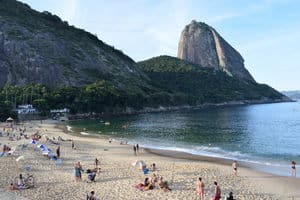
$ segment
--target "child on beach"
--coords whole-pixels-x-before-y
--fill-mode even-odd
[[[200,196],[200,200],[204,200],[204,182],[203,184],[202,179],[203,178],[199,177],[196,183],[197,190],[197,194]]]

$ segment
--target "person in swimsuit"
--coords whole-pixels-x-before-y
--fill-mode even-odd
[[[196,183],[197,194],[200,196],[200,200],[204,200],[204,182],[203,184],[202,179],[203,178],[199,177]]]
[[[214,191],[214,195],[212,199],[213,200],[220,200],[221,196],[221,191],[219,187],[217,182],[215,181],[214,183],[215,187]]]
[[[291,173],[292,176],[296,177],[296,163],[297,162],[293,161],[291,163],[292,166],[290,167],[292,168]]]
[[[237,161],[234,161],[232,165],[233,171],[233,173],[236,177],[237,175]]]

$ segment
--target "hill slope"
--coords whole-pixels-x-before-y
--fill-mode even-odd
[[[274,101],[286,99],[286,97],[272,88],[264,84],[260,84],[253,82],[246,82],[234,77],[228,76],[225,72],[209,68],[204,68],[177,58],[168,56],[160,56],[144,61],[138,63],[141,68],[150,78],[155,85],[157,87],[164,91],[171,93],[176,99],[176,103],[182,103],[187,102],[191,104],[213,103],[217,103],[229,101]]]
[[[30,83],[39,83],[54,87],[61,85],[82,86],[103,79],[111,82],[116,86],[122,89],[144,87],[148,87],[144,80],[148,78],[136,68],[136,63],[128,56],[101,41],[95,36],[83,30],[68,25],[68,23],[62,21],[59,17],[48,12],[41,13],[31,9],[28,5],[12,0],[0,0],[0,87],[6,83],[14,85],[24,85]]]

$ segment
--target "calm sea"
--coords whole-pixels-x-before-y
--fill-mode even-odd
[[[300,102],[294,102],[290,103],[281,103],[213,108],[197,110],[190,110],[162,113],[152,113],[129,116],[116,117],[107,119],[89,120],[70,122],[70,125],[74,131],[82,132],[82,134],[100,134],[109,136],[117,139],[126,140],[131,144],[137,143],[141,146],[160,149],[165,149],[186,152],[194,154],[233,159],[246,163],[261,170],[283,175],[289,175],[290,163],[293,160],[300,164]]]

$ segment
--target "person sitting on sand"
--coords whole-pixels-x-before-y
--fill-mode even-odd
[[[203,178],[199,177],[196,183],[197,193],[200,197],[200,200],[204,200],[204,182],[203,184],[202,179]]]
[[[233,193],[231,191],[228,196],[227,195],[226,200],[234,200],[233,195]]]
[[[151,171],[156,171],[157,170],[156,165],[155,163],[151,164],[150,167]]]
[[[155,186],[156,182],[158,182],[158,179],[155,173],[153,173],[151,177],[150,181],[153,186]]]
[[[166,192],[167,191],[171,191],[171,190],[168,185],[168,182],[167,181],[163,181],[163,177],[161,176],[158,182],[158,184],[160,188],[160,189],[164,189],[162,190]]]
[[[20,174],[18,179],[16,188],[19,189],[25,189],[25,181],[22,175],[23,174]]]
[[[95,192],[93,191],[91,191],[89,196],[88,194],[86,200],[97,200],[99,199],[95,196]]]
[[[214,191],[214,195],[212,199],[213,200],[220,200],[221,196],[221,192],[220,187],[219,187],[217,182],[215,180],[214,184],[215,188]]]
[[[86,182],[95,182],[96,172],[92,170],[88,169],[87,171],[88,177],[88,181]]]
[[[290,167],[292,168],[291,171],[291,175],[296,177],[296,163],[297,162],[293,161],[291,163],[292,166]]]
[[[17,189],[13,183],[11,183],[8,189],[11,191],[16,190]]]
[[[144,185],[144,189],[143,190],[145,191],[154,189],[154,187],[151,183],[148,177],[146,179],[145,177]]]

